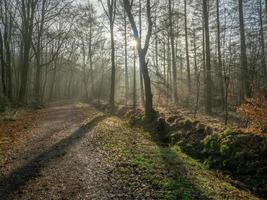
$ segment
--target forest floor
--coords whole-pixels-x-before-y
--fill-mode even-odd
[[[231,185],[230,179],[217,172],[209,170],[201,163],[184,154],[177,146],[167,147],[153,140],[151,134],[140,129],[134,129],[129,127],[126,121],[99,111],[91,106],[79,103],[65,105],[54,104],[40,110],[21,112],[15,121],[0,121],[0,145],[3,155],[0,162],[0,199],[79,199],[179,199],[183,200],[192,199],[259,199],[248,191],[241,190]]]

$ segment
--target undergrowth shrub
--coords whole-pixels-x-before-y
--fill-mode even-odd
[[[217,169],[221,169],[229,172],[243,182],[253,188],[256,188],[260,193],[267,192],[267,176],[266,178],[267,170],[267,141],[266,137],[260,135],[248,134],[242,133],[235,130],[227,129],[225,131],[219,134],[208,135],[203,141],[204,147],[204,151],[206,155],[205,163],[211,168]]]

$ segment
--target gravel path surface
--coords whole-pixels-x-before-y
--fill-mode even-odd
[[[94,137],[97,124],[104,120],[106,116],[89,107],[87,108],[70,105],[63,106],[53,105],[53,106],[40,110],[41,119],[37,122],[37,128],[31,134],[33,135],[30,140],[21,142],[15,149],[11,149],[7,154],[4,163],[0,168],[0,200],[11,199],[109,199],[116,196],[118,192],[113,189],[109,174],[112,168],[108,162],[107,155],[97,145]]]

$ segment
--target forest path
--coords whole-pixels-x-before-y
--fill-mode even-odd
[[[108,186],[108,178],[107,174],[110,170],[108,165],[104,158],[104,152],[97,148],[94,138],[95,127],[99,123],[104,120],[106,116],[88,108],[80,107],[76,105],[57,105],[55,104],[39,111],[40,118],[37,122],[37,129],[34,130],[33,137],[28,141],[22,141],[20,145],[8,152],[4,163],[0,169],[1,174],[0,185],[0,200],[9,199],[110,199]],[[84,112],[85,108],[88,112]]]
[[[213,172],[206,169],[201,164],[182,153],[178,147],[168,147],[159,145],[151,138],[150,134],[138,129],[132,129],[123,121],[116,117],[107,115],[90,106],[78,103],[66,105],[54,104],[37,112],[40,117],[37,121],[37,128],[32,130],[31,137],[23,140],[6,154],[4,162],[0,167],[0,200],[11,199],[49,199],[97,199],[101,200],[116,199],[216,199],[258,199],[248,192],[237,189]]]

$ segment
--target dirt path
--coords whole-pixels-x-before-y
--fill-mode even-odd
[[[116,117],[108,116],[89,106],[72,104],[63,106],[55,105],[38,111],[41,119],[37,121],[38,127],[33,130],[31,138],[24,140],[14,148],[8,151],[4,162],[0,169],[0,200],[11,199],[44,199],[48,200],[53,199],[97,199],[101,200],[116,199],[221,199],[258,199],[247,191],[240,191],[218,177],[212,172],[205,169],[195,161],[189,158],[175,148],[161,147],[150,139],[147,133],[129,128],[125,123]]]
[[[109,199],[110,197],[108,193],[109,189],[105,183],[108,177],[107,174],[110,171],[109,166],[105,161],[103,153],[100,149],[96,147],[93,134],[95,126],[103,120],[105,116],[101,114],[92,112],[85,118],[84,108],[79,108],[73,105],[65,106],[54,106],[40,111],[41,119],[38,123],[37,130],[32,138],[28,141],[24,141],[15,149],[8,152],[4,164],[0,169],[1,174],[0,189],[0,199],[96,199]]]

